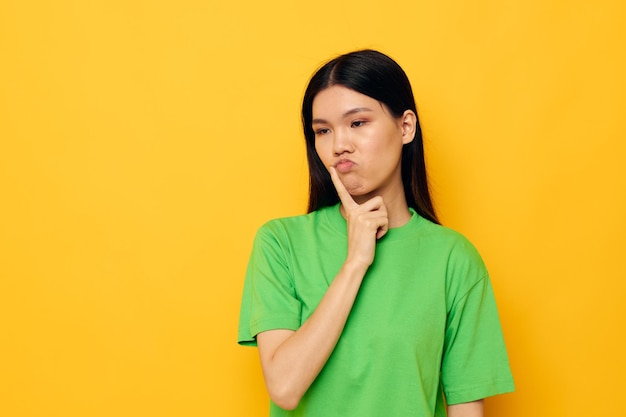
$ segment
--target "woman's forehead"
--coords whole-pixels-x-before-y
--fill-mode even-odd
[[[323,119],[332,118],[334,119],[347,117],[353,114],[363,112],[378,112],[385,109],[381,103],[373,98],[343,86],[335,85],[318,92],[313,101],[312,111],[314,122]]]

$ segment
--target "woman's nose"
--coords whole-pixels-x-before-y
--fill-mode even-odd
[[[340,129],[334,132],[333,141],[333,153],[336,155],[340,155],[344,153],[350,153],[354,151],[350,136],[350,133]]]

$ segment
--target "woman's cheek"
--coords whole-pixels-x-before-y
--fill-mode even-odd
[[[331,163],[327,148],[321,144],[316,143],[316,151],[318,156],[326,168],[329,169]]]

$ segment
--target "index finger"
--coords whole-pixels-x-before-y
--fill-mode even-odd
[[[334,167],[330,167],[329,170],[332,181],[341,202],[346,208],[352,208],[358,206],[358,203],[356,203],[348,191],[339,177]]]

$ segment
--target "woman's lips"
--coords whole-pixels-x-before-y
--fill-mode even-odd
[[[340,160],[335,166],[336,169],[341,173],[346,173],[350,171],[353,167],[356,164],[352,161],[348,160]]]

